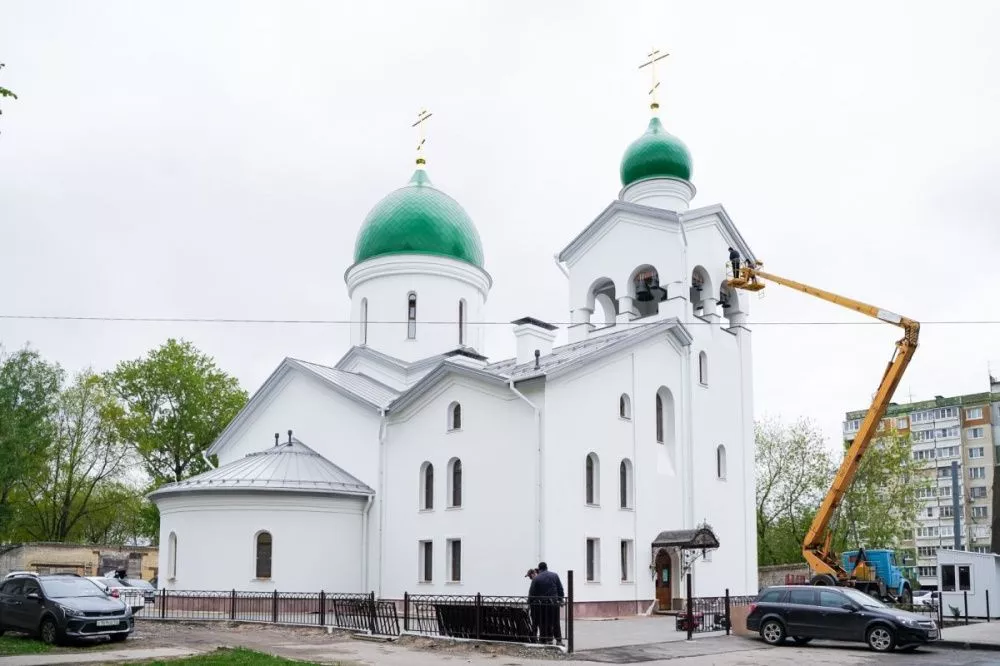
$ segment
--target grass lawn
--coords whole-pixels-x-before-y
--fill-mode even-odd
[[[9,635],[0,636],[0,655],[15,655],[44,653],[53,649],[48,645],[35,638],[24,635],[13,634]]]
[[[165,661],[148,662],[145,666],[282,666],[291,665],[302,666],[310,662],[294,661],[240,648],[236,649],[220,649],[208,654]]]

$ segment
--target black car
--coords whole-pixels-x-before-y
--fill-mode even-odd
[[[0,586],[0,633],[11,630],[38,635],[45,642],[51,644],[58,643],[68,638],[107,636],[113,641],[124,641],[135,627],[131,610],[122,602],[109,596],[90,580],[74,575],[57,574],[53,575],[24,575],[9,579]]]
[[[907,651],[941,638],[935,621],[920,615],[895,609],[853,588],[800,585],[766,587],[751,606],[746,622],[748,631],[758,631],[764,640],[771,645],[780,645],[790,636],[796,645],[803,645],[814,639],[866,642],[873,650],[887,652],[899,647]]]

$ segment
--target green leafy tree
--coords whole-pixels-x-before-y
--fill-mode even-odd
[[[923,463],[914,459],[909,437],[893,430],[877,438],[870,446],[861,462],[855,480],[848,489],[838,511],[834,528],[834,543],[840,551],[856,549],[861,546],[868,548],[898,548],[901,542],[909,538],[917,525],[918,514],[923,506],[917,492],[932,485]]]
[[[22,530],[36,540],[62,542],[78,535],[81,522],[92,512],[113,507],[114,497],[108,497],[102,486],[118,479],[125,470],[129,449],[121,440],[108,418],[115,406],[113,398],[100,377],[89,371],[80,374],[59,396],[57,412],[53,418],[55,431],[47,450],[47,465],[44,473],[24,478],[21,482],[25,504],[21,515]]]
[[[98,544],[116,544],[131,545],[153,541],[148,533],[144,512],[147,501],[140,490],[122,481],[103,483],[96,491],[91,510],[80,520],[79,531],[80,539],[87,543]]]
[[[58,365],[46,362],[36,351],[26,348],[8,356],[0,348],[0,538],[9,536],[16,507],[17,493],[24,481],[45,473],[47,451],[55,433],[53,417],[57,410],[60,387],[64,373]]]
[[[120,363],[107,377],[118,400],[118,408],[112,417],[120,437],[134,447],[155,487],[164,483],[178,481],[207,470],[208,466],[202,455],[223,429],[246,403],[248,396],[240,387],[237,380],[220,370],[212,359],[198,350],[189,342],[169,339],[165,344],[139,359]]]
[[[771,420],[766,420],[755,424],[756,507],[759,565],[802,562],[802,541],[817,507],[828,485],[833,466],[831,456],[824,445],[821,433],[810,421],[802,420],[790,425]]]

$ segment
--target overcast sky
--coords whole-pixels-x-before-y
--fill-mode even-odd
[[[525,315],[568,321],[567,283],[551,259],[618,194],[620,154],[647,124],[647,78],[635,69],[653,45],[672,53],[663,69],[662,118],[693,152],[696,206],[722,203],[767,269],[926,321],[1000,320],[996,281],[1000,243],[1000,2],[979,2],[546,2],[121,1],[4,0],[0,9],[0,82],[21,97],[0,102],[0,314],[333,319],[349,316],[343,273],[351,261],[356,230],[372,205],[411,176],[414,138],[410,123],[421,106],[430,108],[428,164],[432,181],[463,204],[479,228],[494,286],[488,304],[489,319],[504,322]],[[899,335],[894,327],[855,325],[864,318],[774,286],[752,308],[756,415],[810,416],[835,440],[845,410],[866,407]],[[138,357],[170,336],[189,338],[253,392],[285,355],[333,364],[349,346],[347,326],[106,323],[0,319],[0,341],[10,350],[28,342],[69,369],[108,369],[121,359]],[[987,362],[1000,374],[1000,324],[927,325],[896,401],[987,390]],[[514,353],[510,326],[491,326],[486,352],[494,359]],[[780,325],[773,322],[846,322],[852,325]]]

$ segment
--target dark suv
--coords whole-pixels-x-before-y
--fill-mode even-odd
[[[750,609],[746,622],[748,631],[758,631],[766,643],[774,645],[782,644],[788,636],[799,646],[816,639],[866,642],[875,651],[888,652],[897,646],[906,651],[941,638],[935,620],[916,614],[895,609],[853,588],[799,585],[770,587],[762,591]]]
[[[135,627],[131,610],[122,602],[109,596],[91,581],[75,575],[57,574],[53,575],[19,575],[4,582],[0,588],[0,634],[7,630],[37,634],[47,644],[59,643],[68,638],[107,636],[113,641],[124,641]]]

